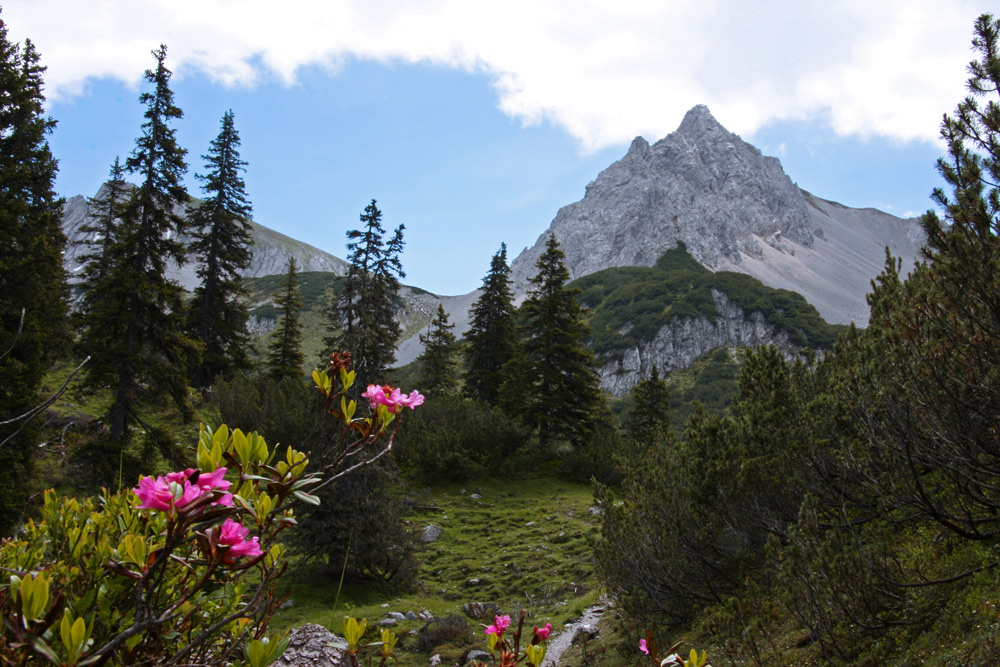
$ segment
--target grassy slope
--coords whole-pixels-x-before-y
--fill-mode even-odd
[[[467,602],[494,603],[514,617],[524,607],[532,624],[551,622],[557,628],[578,614],[596,599],[589,540],[596,535],[597,519],[589,510],[593,502],[590,486],[546,478],[532,478],[520,480],[484,479],[468,485],[450,485],[421,490],[417,506],[437,509],[414,509],[407,519],[416,535],[433,522],[445,531],[437,541],[419,547],[417,557],[420,562],[419,590],[409,593],[378,592],[360,585],[346,585],[337,600],[339,573],[335,567],[324,569],[299,569],[290,573],[282,584],[295,603],[275,617],[275,627],[294,627],[309,622],[330,626],[339,634],[344,614],[368,619],[370,626],[391,611],[429,611],[437,618],[459,614],[471,625],[463,641],[448,642],[429,651],[414,651],[418,632],[425,624],[424,620],[404,621],[393,629],[401,636],[401,665],[426,665],[431,654],[440,652],[445,661],[458,659],[471,648],[483,648],[481,622],[465,617],[460,608]]]

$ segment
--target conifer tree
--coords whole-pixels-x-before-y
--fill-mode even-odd
[[[499,251],[493,256],[488,274],[483,280],[482,292],[470,310],[471,326],[465,337],[468,343],[465,356],[464,384],[466,395],[496,406],[504,376],[501,370],[506,363],[515,357],[518,349],[515,313],[508,274],[509,270],[506,260],[506,244],[502,243]]]
[[[521,329],[522,351],[519,357],[503,368],[507,376],[501,390],[501,405],[538,431],[540,445],[544,446],[554,437],[564,437],[575,444],[580,444],[607,415],[592,352],[583,344],[590,330],[584,319],[582,307],[577,297],[579,290],[567,287],[569,273],[564,264],[565,256],[553,234],[547,241],[546,249],[537,262],[538,274],[529,280],[534,285],[522,307],[523,324]]]
[[[373,199],[360,216],[363,230],[352,230],[347,233],[350,267],[343,290],[335,297],[328,311],[330,321],[324,363],[332,351],[350,350],[359,379],[354,386],[363,388],[369,384],[382,384],[385,373],[395,359],[394,350],[402,331],[395,317],[393,302],[400,288],[399,280],[405,276],[399,256],[404,245],[403,236],[404,226],[400,224],[387,242],[381,222],[382,214]]]
[[[53,190],[57,166],[46,139],[56,122],[44,115],[43,71],[38,54],[29,39],[22,48],[8,39],[6,24],[0,18],[0,91],[4,100],[0,107],[0,282],[0,421],[15,420],[0,426],[0,448],[4,463],[0,470],[0,535],[7,535],[21,511],[28,494],[37,423],[17,419],[40,402],[39,391],[42,376],[52,356],[65,349],[68,338],[66,325],[67,297],[62,260],[65,239],[60,226],[62,201]]]
[[[211,142],[208,154],[203,156],[208,174],[195,176],[203,183],[204,202],[191,213],[194,240],[190,250],[196,254],[199,264],[197,274],[201,281],[188,308],[188,333],[204,345],[200,362],[192,371],[193,384],[198,387],[208,387],[219,373],[246,365],[251,339],[246,325],[247,319],[246,292],[239,272],[249,266],[252,256],[252,231],[249,221],[252,209],[241,174],[246,166],[239,153],[240,137],[234,125],[234,116],[231,110],[224,114],[218,136]]]
[[[654,364],[649,377],[645,378],[637,383],[630,392],[634,402],[633,408],[629,414],[626,424],[628,436],[639,443],[647,445],[662,441],[668,434],[670,427],[670,394],[665,380],[660,378],[657,366]]]
[[[429,397],[446,396],[454,393],[458,387],[457,369],[458,367],[456,338],[452,332],[455,324],[450,324],[443,305],[439,304],[437,314],[431,323],[427,335],[422,334],[418,337],[424,346],[424,352],[419,356],[420,374],[419,386],[422,392]]]
[[[141,93],[140,102],[146,105],[142,133],[125,165],[126,171],[139,177],[139,181],[122,207],[121,220],[107,249],[107,274],[90,292],[82,346],[93,356],[86,383],[92,387],[110,386],[113,403],[104,418],[109,430],[109,442],[126,443],[134,423],[148,424],[139,410],[143,404],[157,398],[170,397],[186,419],[192,414],[187,398],[186,370],[198,349],[183,333],[184,311],[182,287],[165,276],[169,260],[183,264],[186,249],[178,236],[188,228],[178,211],[189,199],[181,180],[186,171],[185,150],[178,145],[172,123],[184,114],[174,103],[169,84],[171,73],[165,66],[166,46],[152,52],[157,66],[144,74],[154,91]]]
[[[89,200],[89,220],[79,227],[79,231],[85,235],[79,243],[87,248],[79,258],[84,267],[82,281],[76,288],[84,294],[94,288],[103,278],[108,271],[108,262],[111,256],[109,249],[115,235],[123,204],[128,195],[126,183],[124,179],[124,169],[117,156],[109,172],[109,179],[100,189],[96,196]],[[83,301],[84,306],[89,302],[85,297]]]
[[[280,291],[274,300],[274,305],[280,310],[280,322],[272,335],[267,361],[267,372],[269,376],[279,380],[285,378],[301,378],[303,374],[304,355],[301,350],[302,334],[302,327],[299,322],[298,315],[303,303],[298,287],[297,267],[294,257],[290,257],[286,277]]]

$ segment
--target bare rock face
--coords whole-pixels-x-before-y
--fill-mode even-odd
[[[277,659],[273,664],[278,667],[347,667],[351,664],[348,656],[341,650],[330,645],[339,638],[321,625],[307,624],[291,632],[289,644],[282,656]]]
[[[784,172],[777,158],[763,156],[760,151],[721,126],[703,104],[690,109],[677,130],[651,146],[641,137],[635,138],[626,156],[603,171],[587,188],[584,199],[561,209],[549,229],[534,247],[522,253],[512,264],[512,279],[521,288],[532,274],[549,232],[556,234],[564,252],[573,279],[612,266],[652,266],[664,252],[682,241],[697,261],[714,270],[725,260],[738,264],[742,254],[762,256],[761,240],[782,236],[809,247],[820,230],[811,221],[803,195]]]
[[[686,368],[701,356],[721,347],[750,347],[766,344],[774,345],[790,355],[798,348],[790,340],[788,333],[771,324],[758,311],[747,315],[740,306],[732,302],[725,293],[713,289],[712,294],[719,316],[713,321],[706,317],[676,319],[666,326],[662,327],[651,341],[626,351],[620,360],[606,362],[599,370],[603,390],[620,397],[626,395],[633,386],[649,375],[654,365],[662,372]]]
[[[560,209],[550,227],[531,248],[525,249],[510,265],[515,294],[523,299],[549,234],[555,234],[565,254],[567,268],[574,279],[614,266],[653,266],[663,253],[683,242],[692,256],[708,269],[748,273],[771,287],[793,290],[803,295],[829,323],[867,325],[868,311],[865,299],[872,279],[882,270],[886,246],[904,262],[904,271],[914,263],[923,240],[919,224],[872,209],[854,209],[821,199],[799,189],[785,174],[777,158],[767,156],[720,125],[704,105],[691,108],[676,131],[652,145],[637,136],[626,155],[601,173],[587,188],[583,199]]]

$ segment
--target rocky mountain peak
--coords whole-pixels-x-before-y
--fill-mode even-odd
[[[785,173],[778,159],[768,156],[721,125],[705,105],[697,105],[687,112],[676,131],[650,145],[643,137],[635,137],[624,157],[604,170],[587,187],[583,199],[560,209],[548,230],[511,263],[511,276],[516,296],[524,296],[550,233],[560,241],[573,280],[613,266],[653,266],[664,252],[684,243],[689,253],[706,268],[748,273],[770,286],[800,292],[829,322],[866,324],[868,311],[865,298],[871,280],[881,271],[886,246],[909,263],[916,255],[922,238],[915,224],[872,209],[852,209],[817,198],[799,189]]]
[[[676,132],[679,135],[696,141],[705,136],[714,133],[719,133],[733,137],[737,137],[722,126],[711,113],[707,105],[700,104],[695,106],[686,113]]]

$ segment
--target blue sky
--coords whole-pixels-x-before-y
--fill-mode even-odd
[[[371,198],[377,199],[388,228],[406,224],[405,282],[442,294],[460,294],[478,287],[494,252],[506,241],[512,258],[546,229],[559,207],[580,199],[588,182],[623,154],[637,133],[653,142],[676,128],[688,107],[705,102],[720,122],[770,155],[776,155],[793,181],[819,196],[857,207],[875,207],[902,216],[927,210],[930,190],[939,184],[933,164],[943,150],[936,138],[941,115],[952,110],[963,93],[972,22],[987,3],[970,0],[884,0],[877,5],[844,0],[822,9],[798,1],[526,2],[289,2],[279,10],[260,0],[90,0],[8,0],[1,15],[14,39],[32,38],[48,68],[49,113],[60,123],[50,140],[61,167],[56,189],[65,196],[94,194],[115,157],[130,154],[141,123],[142,71],[154,62],[148,52],[162,42],[168,45],[175,100],[186,115],[176,126],[190,166],[189,189],[198,194],[194,175],[226,109],[233,109],[247,166],[246,183],[258,222],[343,257],[346,230],[358,227],[358,215]]]

